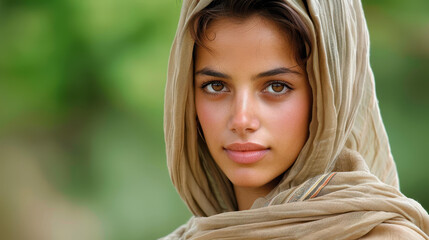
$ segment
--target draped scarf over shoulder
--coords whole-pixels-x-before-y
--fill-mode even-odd
[[[198,136],[194,100],[192,55],[194,43],[189,30],[190,19],[209,4],[211,0],[184,0],[175,39],[171,50],[165,96],[164,124],[168,167],[174,185],[180,195],[194,215],[187,224],[178,229],[166,238],[225,239],[269,239],[273,238],[324,239],[351,239],[361,237],[381,223],[397,224],[408,227],[427,239],[429,231],[429,216],[417,202],[404,196],[400,193],[396,167],[392,157],[386,132],[382,122],[375,92],[374,79],[369,63],[369,36],[360,0],[306,0],[285,0],[302,18],[311,32],[312,53],[307,63],[307,72],[313,95],[312,120],[309,127],[310,135],[293,166],[287,171],[278,185],[266,197],[257,199],[250,210],[236,211],[237,205],[231,183],[215,164],[204,142]]]

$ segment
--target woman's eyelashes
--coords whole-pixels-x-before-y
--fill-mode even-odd
[[[275,95],[281,95],[285,94],[289,91],[293,89],[292,88],[288,86],[289,85],[282,81],[271,81],[270,83],[269,81],[263,91],[265,93],[267,93]]]
[[[220,81],[207,81],[209,82],[205,82],[201,85],[201,89],[205,92],[211,94],[218,94],[222,92],[228,92],[229,90],[224,82]]]
[[[280,96],[285,94],[289,92],[289,91],[293,89],[286,83],[282,81],[270,81],[266,83],[261,91],[262,93],[276,96]],[[209,94],[215,95],[227,92],[230,92],[230,90],[225,82],[217,80],[213,80],[215,81],[209,81],[202,83],[200,88],[206,93]]]

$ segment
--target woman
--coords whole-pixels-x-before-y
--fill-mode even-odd
[[[184,0],[178,29],[171,53],[165,103],[165,133],[168,165],[173,182],[179,193],[194,215],[187,223],[165,238],[168,239],[382,239],[429,239],[429,216],[418,203],[403,196],[399,190],[398,177],[376,100],[373,77],[369,64],[368,33],[360,2],[356,0],[317,1],[281,0]]]

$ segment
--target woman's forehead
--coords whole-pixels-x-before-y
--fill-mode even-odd
[[[295,50],[286,36],[273,22],[267,21],[261,17],[253,16],[253,17],[239,21],[229,18],[223,18],[214,22],[207,31],[207,39],[204,40],[204,47],[196,46],[195,58],[196,70],[210,65],[216,68],[244,68],[249,65],[256,69],[260,68],[265,69],[276,67],[291,67],[297,65],[294,57]]]

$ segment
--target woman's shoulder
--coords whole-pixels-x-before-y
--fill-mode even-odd
[[[367,240],[388,239],[395,240],[406,239],[425,240],[425,238],[423,237],[418,233],[412,229],[408,227],[401,225],[385,223],[381,223],[383,224],[378,225],[367,234],[360,239]]]

